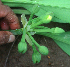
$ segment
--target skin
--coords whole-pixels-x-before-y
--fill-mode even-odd
[[[0,28],[3,30],[13,29],[11,30],[15,29],[19,29],[20,27],[19,21],[18,18],[11,9],[11,8],[6,5],[3,5],[2,1],[1,3],[1,0],[0,1]],[[15,36],[10,32],[6,31],[0,31],[0,45],[12,42],[15,40]]]

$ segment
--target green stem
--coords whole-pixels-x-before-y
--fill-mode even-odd
[[[14,3],[14,1],[12,5],[12,2],[5,2],[2,4],[7,5],[10,7],[24,7],[23,6],[24,2],[23,4],[21,3]],[[19,6],[19,5],[20,5],[21,6]]]
[[[25,41],[26,29],[24,27],[23,32],[23,33],[21,41],[24,42],[25,42]]]
[[[34,14],[32,13],[30,16],[28,23],[30,25],[32,23],[32,19]]]
[[[15,35],[19,35],[23,34],[23,28],[19,28],[21,29],[9,30],[3,30],[5,31],[9,31],[13,33]]]
[[[28,10],[18,9],[11,9],[15,12],[14,13],[18,14],[22,14],[23,13],[27,15],[31,14],[30,13]]]
[[[33,44],[34,42],[37,47],[41,46],[34,40],[34,39],[28,31],[27,33],[32,41],[33,41]]]
[[[37,26],[42,24],[44,22],[40,21],[38,22],[30,25],[32,26],[29,27],[33,28]]]
[[[50,29],[50,28],[46,29],[33,29],[33,31],[38,32],[53,32],[54,30],[54,28]]]
[[[32,9],[32,12],[30,16],[28,24],[30,25],[32,22],[33,15],[39,11],[39,9],[38,4],[35,4]]]
[[[36,51],[37,51],[35,45],[34,44],[32,46],[34,54]]]
[[[34,27],[37,29],[37,28],[40,29],[47,29],[49,27],[39,26]]]

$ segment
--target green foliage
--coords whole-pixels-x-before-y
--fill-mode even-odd
[[[54,40],[59,47],[70,56],[70,44],[66,43],[56,40]]]
[[[54,21],[54,22],[60,22],[60,23],[69,23],[70,21],[69,21],[69,17],[70,17],[70,5],[69,4],[70,4],[70,1],[69,0],[61,0],[59,1],[59,0],[54,0],[54,1],[53,0],[38,0],[36,1],[36,0],[2,0],[2,2],[4,2],[5,5],[8,5],[12,7],[13,6],[13,7],[19,7],[19,4],[22,7],[26,8],[27,10],[29,10],[30,12],[32,12],[33,7],[36,4],[40,5],[38,7],[39,7],[39,10],[38,13],[36,13],[35,15],[40,16],[44,14],[45,15],[47,11],[50,11],[54,13],[54,16],[52,21]],[[12,4],[11,2],[13,2],[13,5]],[[6,3],[5,2],[6,2]],[[14,6],[13,6],[14,5]]]
[[[52,21],[52,17],[51,13],[47,12],[45,16],[43,14],[40,18],[39,16],[40,20],[36,23],[32,23],[30,27],[31,28],[33,28],[44,23],[50,23],[51,19]]]
[[[40,53],[44,55],[47,55],[48,53],[48,48],[44,46],[40,46],[34,39],[31,35],[37,34],[47,36],[51,38],[56,42],[58,46],[70,56],[70,40],[69,42],[70,38],[70,30],[69,32],[65,32],[62,28],[57,27],[53,28],[43,27],[45,26],[38,26],[44,23],[50,23],[50,21],[52,21],[62,23],[70,23],[70,1],[68,0],[59,0],[61,1],[57,0],[52,1],[54,0],[1,0],[4,4],[9,6],[12,7],[20,7],[20,6],[25,8],[26,10],[27,8],[27,13],[25,10],[23,13],[28,14],[32,13],[31,14],[28,22],[24,14],[22,14],[21,19],[21,20],[23,24],[23,28],[14,30],[10,30],[10,32],[11,32],[15,35],[19,35],[23,34],[22,37],[21,41],[18,45],[18,51],[21,53],[25,53],[27,49],[27,45],[25,41],[26,38],[26,41],[30,44],[28,45],[32,46],[34,54],[33,52],[32,56],[32,60],[34,64],[37,62],[39,63],[41,59],[41,57]],[[19,10],[16,11],[18,12],[14,11],[14,12],[18,14],[20,13],[21,15],[22,11],[22,10],[19,9]],[[39,50],[39,53],[36,49],[35,47],[36,45]],[[38,16],[37,18],[33,18],[34,15]],[[20,12],[17,11],[21,10],[20,11]],[[13,2],[13,6],[12,4]]]
[[[50,33],[38,33],[36,34],[47,36],[52,38],[57,44],[61,49],[62,47],[63,52],[64,50],[70,57],[70,48],[69,50],[70,46],[70,31],[68,32],[66,32],[58,34],[54,33],[56,34]]]
[[[28,23],[26,18],[24,13],[23,15],[22,13],[21,17],[21,21],[23,25],[23,28],[25,28],[27,24]]]
[[[12,30],[8,30],[11,32],[15,35],[21,35],[23,33],[22,29],[23,31],[22,27],[21,29]]]

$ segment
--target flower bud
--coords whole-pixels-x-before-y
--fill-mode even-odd
[[[46,14],[41,16],[40,18],[43,20],[40,20],[44,23],[48,23],[52,20],[53,16],[54,16],[52,12],[47,12]]]
[[[20,54],[21,53],[24,54],[27,50],[27,46],[26,42],[19,42],[18,46],[18,50]]]
[[[46,55],[47,55],[49,51],[48,52],[48,48],[44,46],[40,46],[38,49],[41,54]]]
[[[32,56],[32,60],[34,64],[37,63],[39,63],[41,59],[41,54],[37,51],[33,53]]]

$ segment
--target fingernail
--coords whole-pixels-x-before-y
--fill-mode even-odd
[[[15,36],[14,35],[10,35],[9,38],[9,39],[8,43],[13,42],[15,40]]]

